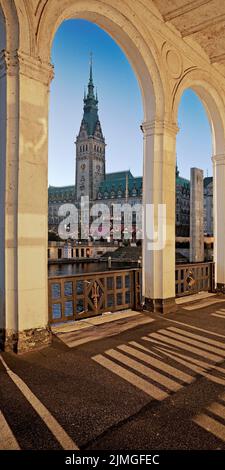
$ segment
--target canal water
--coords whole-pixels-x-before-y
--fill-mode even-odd
[[[68,275],[71,276],[75,274],[85,274],[104,271],[109,271],[108,264],[107,262],[95,262],[85,263],[83,262],[81,263],[49,264],[48,269],[48,276],[51,277]],[[129,268],[133,268],[137,267],[136,263],[127,263],[129,262],[117,263],[112,263],[111,270],[124,269]]]

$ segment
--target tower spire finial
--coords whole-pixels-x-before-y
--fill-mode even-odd
[[[92,83],[93,81],[93,74],[92,70],[93,66],[93,54],[91,50],[90,55],[90,73],[89,82]]]

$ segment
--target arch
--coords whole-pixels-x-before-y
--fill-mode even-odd
[[[215,80],[212,75],[203,70],[196,68],[185,75],[178,85],[174,95],[173,106],[173,111],[175,122],[177,122],[178,110],[179,105],[182,94],[186,89],[191,88],[198,96],[202,102],[207,113],[212,132],[213,154],[213,200],[214,250],[215,272],[215,284],[219,289],[223,291],[225,284],[225,272],[224,268],[225,264],[224,249],[224,215],[225,211],[224,200],[225,156],[225,94],[223,90]]]
[[[122,11],[124,7],[121,2],[115,6],[100,0],[69,0],[63,0],[59,2],[48,2],[43,12],[39,25],[37,36],[37,54],[46,62],[50,62],[50,56],[51,46],[56,30],[65,19],[81,18],[95,23],[109,34],[121,48],[127,57],[132,66],[138,80],[142,95],[143,102],[144,118],[145,121],[151,121],[154,119],[164,119],[165,113],[165,96],[162,79],[155,59],[156,55],[154,41],[148,38],[148,45],[141,32],[142,25],[135,26],[134,20],[128,17],[133,15],[129,8],[125,16]],[[46,44],[49,44],[49,48],[46,48]],[[148,46],[151,42],[151,48]]]
[[[6,49],[6,26],[5,17],[0,3],[0,51]]]
[[[214,155],[225,154],[225,96],[222,90],[218,91],[218,87],[212,78],[212,75],[208,76],[207,72],[197,69],[195,69],[186,74],[178,84],[174,94],[173,103],[173,116],[174,122],[177,122],[178,114],[178,110],[181,98],[185,90],[190,88],[195,92],[202,102],[207,113],[212,133],[213,153]]]
[[[6,38],[7,36],[6,47],[7,51],[15,51],[19,50],[28,55],[35,56],[36,52],[36,48],[35,27],[33,18],[33,14],[31,2],[26,2],[23,0],[18,1],[0,0],[0,5],[3,11],[6,23]]]
[[[5,49],[8,51],[14,51],[18,49],[19,45],[19,25],[17,13],[15,6],[13,2],[9,2],[6,0],[1,0],[0,3],[0,13],[2,12],[3,18],[4,16],[5,28],[5,37],[4,46],[3,48],[1,43],[0,46],[0,50]]]

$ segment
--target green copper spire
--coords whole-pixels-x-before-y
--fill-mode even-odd
[[[96,97],[94,92],[93,73],[93,69],[92,54],[91,52],[90,59],[90,70],[89,74],[88,93],[84,95],[84,109],[83,122],[85,123],[87,131],[89,136],[94,134],[96,126],[99,121],[98,114],[98,103],[97,94]]]
[[[91,51],[90,56],[90,73],[89,82],[92,83],[93,83],[93,73],[92,69],[93,63],[93,54]]]
[[[92,53],[90,53],[90,72],[89,76],[88,91],[88,97],[90,98],[94,97],[94,92],[93,75],[93,66],[92,57]]]

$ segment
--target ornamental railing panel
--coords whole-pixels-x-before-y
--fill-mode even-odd
[[[134,309],[139,307],[141,300],[141,269],[128,269],[126,270],[121,270],[80,275],[57,277],[51,277],[48,282],[49,296],[49,323],[65,322],[99,315],[107,311],[112,312],[130,308]]]
[[[140,268],[130,269],[94,273],[90,274],[56,277],[50,277],[48,281],[49,313],[49,323],[55,323],[72,321],[99,315],[105,312],[113,312],[131,308],[131,309],[138,310],[142,309],[142,272]],[[214,291],[214,263],[210,262],[205,263],[187,264],[180,264],[175,267],[175,279],[176,297],[180,297],[185,296],[203,291]]]
[[[203,263],[198,263],[182,264],[176,265],[175,273],[175,277],[176,297],[179,297],[197,293],[201,291],[214,291],[214,262],[205,262]]]

